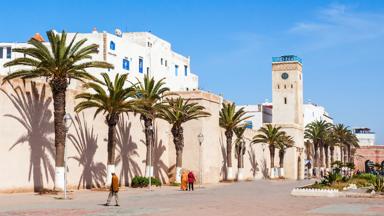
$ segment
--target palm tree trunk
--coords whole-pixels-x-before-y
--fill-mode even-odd
[[[117,113],[112,113],[114,114],[108,114],[106,118],[106,121],[108,125],[108,152],[107,171],[107,181],[106,185],[110,187],[112,177],[112,173],[115,173],[115,159],[116,139],[116,126],[118,122],[119,119]]]
[[[322,142],[320,142],[320,147],[319,145],[320,151],[320,166],[321,168],[324,167],[324,146]]]
[[[279,164],[280,168],[284,168],[284,162],[285,150],[281,149],[279,151]]]
[[[314,157],[313,168],[315,172],[315,176],[318,176],[319,159],[319,155],[318,152],[319,146],[317,142],[314,142]]]
[[[233,132],[232,130],[228,130],[226,131],[225,132],[226,140],[227,144],[226,148],[227,152],[227,180],[232,180],[233,176],[232,169],[232,142]]]
[[[347,148],[345,147],[343,147],[343,154],[344,158],[343,159],[343,163],[346,163],[347,161]]]
[[[351,163],[352,159],[351,161],[351,146],[349,143],[347,146],[348,162]]]
[[[145,132],[145,137],[146,143],[145,141],[146,147],[146,167],[145,176],[147,177],[152,176],[152,158],[151,156],[153,148],[153,139],[152,141],[153,135],[153,127],[151,130],[152,124],[152,119],[149,118],[143,115],[140,117],[144,120]],[[152,146],[152,151],[151,149]]]
[[[343,163],[344,156],[343,151],[343,147],[344,146],[340,145],[340,161]]]
[[[173,141],[175,146],[176,152],[176,175],[175,173],[176,179],[175,183],[180,183],[181,181],[181,174],[183,150],[184,144],[183,133],[183,129],[181,126],[177,125],[173,125],[172,129],[171,130],[173,137]]]
[[[331,159],[330,157],[331,161],[331,166],[334,162],[334,150],[335,150],[333,146],[331,146],[330,149],[330,155]]]
[[[51,79],[50,84],[53,98],[54,112],[54,119],[55,141],[56,154],[55,161],[55,190],[64,190],[64,154],[65,148],[66,130],[65,126],[64,121],[66,98],[66,93],[67,83],[66,79]]]
[[[270,155],[270,165],[271,169],[274,168],[274,163],[275,151],[275,147],[273,145],[269,145]]]
[[[329,146],[328,145],[324,145],[325,160],[325,167],[328,168],[329,168]]]

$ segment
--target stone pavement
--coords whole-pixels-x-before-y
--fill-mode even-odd
[[[354,216],[375,215],[384,215],[384,199],[334,198],[310,197],[293,197],[289,195],[292,188],[309,183],[302,181],[256,181],[240,183],[213,185],[190,192],[180,191],[175,187],[164,187],[150,191],[143,189],[128,189],[119,193],[121,207],[109,206],[103,206],[109,193],[92,191],[78,191],[72,194],[72,200],[61,200],[49,195],[17,194],[6,194],[0,195],[0,215],[16,215],[20,216],[29,215],[48,215],[52,216],[77,215],[94,215],[98,216],[117,215],[150,215],[159,216],[172,215],[195,216],[211,215],[230,216],[248,215],[273,216],[293,215],[297,216],[312,215],[316,216],[335,215],[350,215]]]

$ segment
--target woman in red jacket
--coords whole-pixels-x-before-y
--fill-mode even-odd
[[[195,181],[196,180],[194,175],[192,171],[191,170],[188,174],[188,190],[190,191],[192,190],[193,192],[194,188],[193,185]]]

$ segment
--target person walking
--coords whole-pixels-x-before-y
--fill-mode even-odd
[[[184,170],[182,174],[181,183],[181,189],[182,191],[186,191],[187,190],[188,178],[188,174],[186,170]]]
[[[118,177],[114,174],[116,173],[112,173],[112,179],[110,188],[110,192],[108,196],[107,203],[104,205],[109,206],[110,203],[113,196],[115,196],[115,200],[116,204],[115,206],[119,206],[118,201],[118,194],[119,188]]]
[[[195,180],[196,180],[194,175],[192,171],[191,170],[188,174],[188,190],[190,191],[192,190],[193,192],[194,188],[194,186],[193,188],[194,184]]]

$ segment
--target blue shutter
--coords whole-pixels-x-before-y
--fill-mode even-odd
[[[129,70],[130,65],[129,64],[129,60],[125,59],[123,59],[123,69],[128,70]]]
[[[110,48],[111,50],[115,50],[115,43],[112,41],[110,41]]]
[[[143,58],[140,57],[139,60],[139,73],[143,73]]]
[[[178,76],[178,65],[175,65],[175,76]]]

